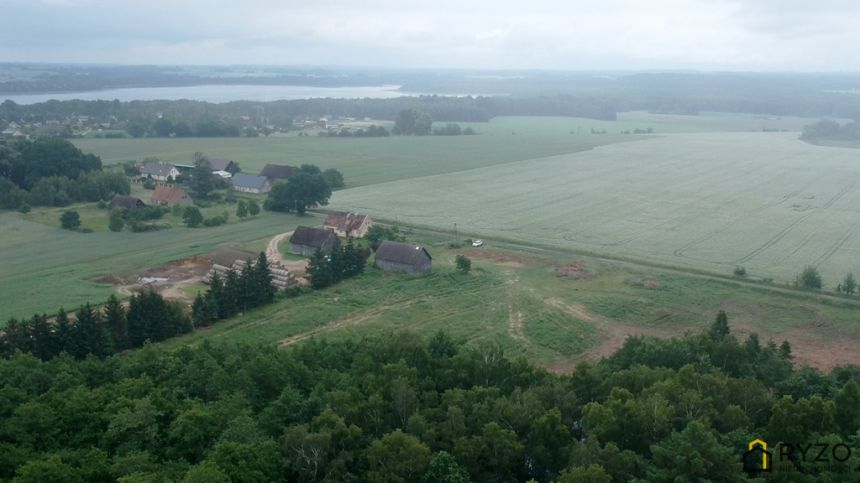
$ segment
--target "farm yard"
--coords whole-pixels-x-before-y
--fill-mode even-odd
[[[381,218],[419,226],[452,230],[455,222],[461,231],[480,236],[570,249],[728,275],[737,265],[744,266],[752,276],[788,282],[807,264],[819,267],[830,290],[849,270],[860,271],[860,188],[860,151],[811,146],[797,140],[795,133],[706,133],[672,135],[599,147],[589,151],[356,188],[335,193],[331,206],[336,209],[347,207]]]

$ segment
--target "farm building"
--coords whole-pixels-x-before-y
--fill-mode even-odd
[[[293,175],[295,168],[291,166],[271,164],[267,164],[260,173],[260,175],[265,177],[273,184],[277,181],[284,181]]]
[[[290,238],[290,250],[293,254],[305,256],[312,256],[318,249],[325,253],[330,253],[337,238],[333,231],[325,229],[313,228],[304,226],[300,226],[295,229],[293,234]]]
[[[372,226],[372,222],[369,216],[351,212],[336,212],[329,213],[324,222],[324,227],[333,230],[338,236],[360,238],[364,237],[367,233],[368,229]]]
[[[177,205],[184,206],[190,205],[192,201],[191,197],[187,194],[185,190],[179,187],[157,186],[151,197],[151,203],[164,206],[173,206]]]
[[[108,206],[112,209],[115,208],[124,209],[129,211],[133,211],[139,208],[142,208],[146,206],[144,202],[139,198],[131,196],[115,195]]]
[[[236,173],[231,179],[231,183],[234,190],[249,193],[265,193],[269,191],[271,187],[271,184],[268,179],[263,176],[253,175],[242,173]]]
[[[145,164],[140,168],[141,174],[144,177],[159,181],[164,181],[173,180],[180,175],[180,171],[173,165],[164,163],[152,163],[148,164]]]
[[[419,273],[428,273],[431,269],[432,257],[423,246],[416,245],[385,240],[378,248],[375,255],[375,266],[381,270],[414,274]]]
[[[209,164],[213,172],[220,171],[225,171],[235,175],[239,170],[238,164],[232,160],[218,159],[208,159]]]

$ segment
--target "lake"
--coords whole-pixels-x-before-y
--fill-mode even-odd
[[[0,94],[0,100],[9,99],[22,105],[44,102],[50,100],[112,100],[117,99],[121,101],[148,100],[175,100],[184,99],[217,103],[245,100],[250,101],[266,101],[323,98],[390,98],[419,94],[399,92],[396,85],[338,87],[323,87],[284,85],[199,85],[195,86],[122,88],[80,92],[35,94]]]

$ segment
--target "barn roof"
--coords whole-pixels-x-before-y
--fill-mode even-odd
[[[143,175],[161,176],[165,177],[170,175],[171,171],[174,167],[173,165],[164,163],[149,163],[142,166],[140,170]]]
[[[425,248],[419,245],[391,241],[385,240],[379,247],[376,252],[376,259],[402,264],[413,265],[419,264],[424,256],[432,260],[432,256],[427,252]]]
[[[270,180],[280,180],[287,179],[293,175],[295,168],[291,166],[272,164],[267,164],[260,173],[261,176],[264,176]]]
[[[295,230],[289,241],[293,244],[308,246],[318,248],[322,247],[326,242],[335,238],[337,238],[332,231],[324,229],[302,226],[298,226]]]
[[[140,199],[136,197],[131,196],[119,195],[115,195],[110,204],[111,208],[116,207],[132,210],[141,206],[145,206],[145,203]]]
[[[359,229],[368,217],[367,215],[350,212],[342,212],[336,211],[330,213],[326,218],[324,224],[327,227],[333,227],[337,229],[348,233],[355,230]]]
[[[208,159],[209,164],[213,171],[226,171],[227,169],[233,161],[224,159]]]
[[[164,202],[169,203],[177,203],[182,201],[188,196],[184,189],[179,187],[157,186],[151,197],[151,201],[158,203]]]
[[[237,173],[231,178],[231,182],[234,187],[239,187],[253,189],[262,189],[268,180],[266,177],[242,173]]]

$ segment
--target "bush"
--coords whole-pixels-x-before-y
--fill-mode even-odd
[[[742,277],[740,278],[746,277],[747,273],[745,267],[741,266],[736,266],[736,267],[733,272],[736,277]]]
[[[63,229],[72,230],[76,230],[80,228],[81,224],[79,214],[73,210],[69,210],[62,213],[60,217],[60,224]]]
[[[30,205],[26,203],[22,203],[18,209],[19,212],[23,214],[30,213],[31,209]]]
[[[796,285],[805,289],[820,290],[822,287],[822,279],[816,267],[812,266],[808,266],[797,276]]]
[[[471,269],[471,260],[467,257],[463,255],[458,254],[455,259],[457,270],[464,274],[468,274]]]
[[[183,221],[186,226],[190,228],[194,228],[199,226],[204,222],[204,218],[199,208],[192,206],[190,206],[185,208],[183,215]]]
[[[144,180],[142,184],[142,186],[146,189],[150,190],[154,190],[156,187],[156,183],[154,180],[148,178],[148,179]]]
[[[99,200],[96,206],[100,209],[104,209],[107,207],[107,203],[103,200]]]

